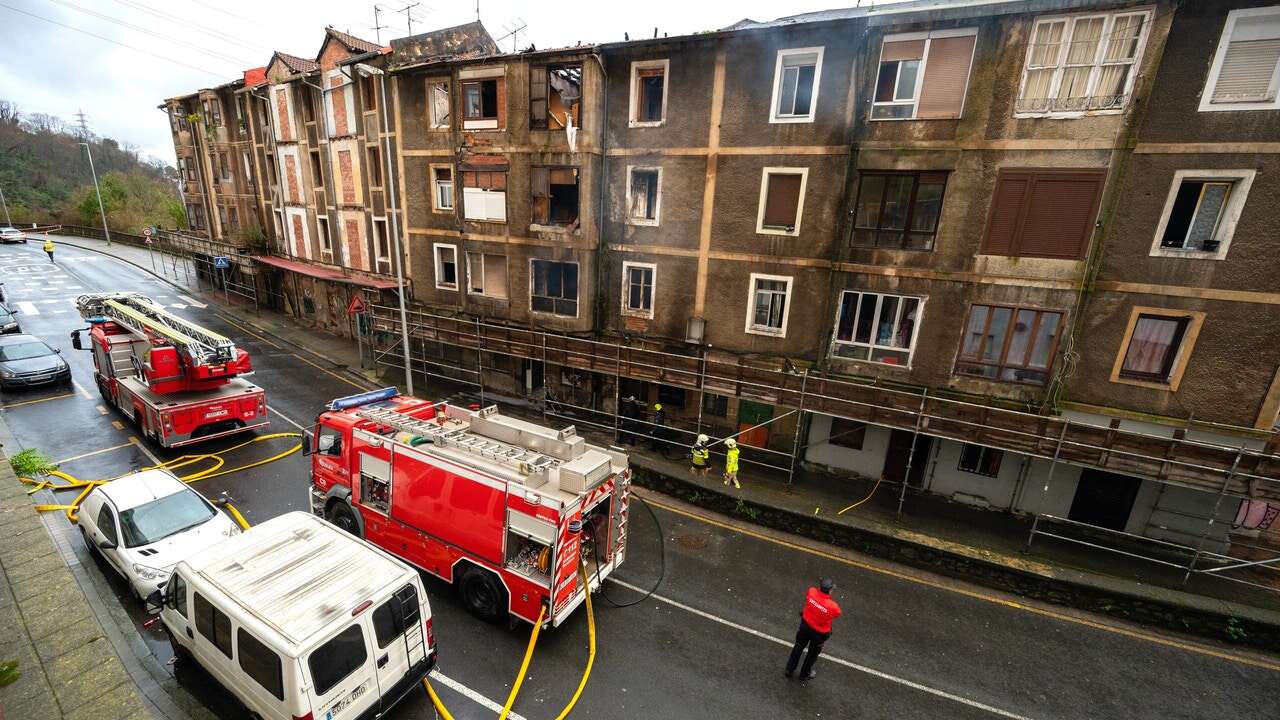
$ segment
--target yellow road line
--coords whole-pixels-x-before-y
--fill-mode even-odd
[[[133,444],[129,442],[78,455],[54,461],[58,465],[69,462],[90,457],[130,446]]]
[[[97,405],[96,408],[100,415],[104,415],[104,416],[108,414],[108,410],[102,405]]]
[[[75,397],[75,393],[67,393],[60,395],[14,403],[7,403],[3,405],[0,405],[0,408],[10,408],[40,403],[73,397]]]
[[[767,535],[668,505],[645,497],[645,501],[665,510],[703,523],[850,566],[998,605],[1096,629],[1173,648],[1268,670],[1280,672],[1280,664],[1226,652],[1207,647],[1091,620],[1043,608],[1036,607],[993,595],[978,592],[847,558],[828,552]]]
[[[120,431],[124,430],[124,426],[122,422],[118,420],[113,420],[112,425],[116,430]]]
[[[286,351],[291,356],[326,373],[339,380],[347,384],[362,390],[368,390],[369,388],[330,370],[295,353]],[[244,332],[268,344],[277,349],[283,349],[278,345],[239,324],[224,318],[225,321]]]

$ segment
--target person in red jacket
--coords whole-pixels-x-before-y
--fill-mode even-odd
[[[823,578],[817,587],[808,588],[804,607],[801,613],[801,622],[794,645],[784,672],[785,677],[789,679],[793,677],[802,654],[807,646],[808,650],[800,670],[800,677],[803,682],[817,676],[813,668],[825,642],[831,635],[833,621],[840,616],[842,612],[838,604],[830,597],[835,584],[831,578]]]

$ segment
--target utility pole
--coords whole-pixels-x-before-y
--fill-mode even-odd
[[[9,211],[3,192],[3,188],[0,188],[0,205],[2,205],[5,213],[6,221],[6,226],[12,227],[12,223],[10,218]]]
[[[89,138],[89,133],[87,125],[87,120],[86,116],[80,108],[76,115],[81,134],[81,140],[87,142]]]
[[[375,31],[377,44],[381,47],[380,34],[380,30],[385,28],[388,26],[381,26],[380,21],[379,14],[381,10],[380,6],[374,3],[373,10],[375,17],[375,24],[373,28]]]
[[[412,9],[420,5],[421,3],[417,2],[410,4],[398,11],[404,13],[406,18],[409,36],[413,36],[412,29],[412,17],[411,13]]]
[[[80,142],[79,144],[85,147],[87,153],[96,193],[103,225],[104,234],[108,246],[112,245],[103,203],[101,196],[100,188],[97,180],[92,158],[91,148],[88,142]],[[83,125],[83,115],[81,112],[81,119]]]

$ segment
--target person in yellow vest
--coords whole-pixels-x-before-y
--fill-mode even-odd
[[[48,255],[50,262],[54,262],[54,244],[52,240],[46,236],[46,238],[43,244],[43,249]]]
[[[710,467],[709,460],[710,453],[707,444],[710,438],[705,434],[699,434],[696,439],[695,443],[691,448],[691,466],[690,471],[696,475],[700,475],[705,476],[709,474]]]
[[[741,487],[737,477],[739,468],[739,457],[740,451],[734,438],[725,439],[725,444],[727,448],[724,478],[724,484],[728,485],[732,484],[736,489]]]

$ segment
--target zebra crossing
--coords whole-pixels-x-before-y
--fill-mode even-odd
[[[57,315],[75,311],[75,296],[66,297],[36,300],[10,301],[8,304],[20,310],[24,316],[37,316],[43,314]],[[160,307],[168,309],[204,308],[208,305],[183,295],[147,295]],[[63,304],[67,307],[57,307]]]

